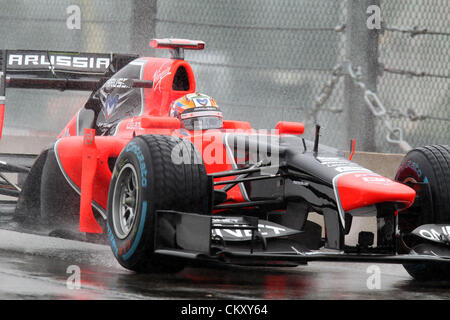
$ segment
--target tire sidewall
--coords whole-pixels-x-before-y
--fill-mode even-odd
[[[431,193],[431,201],[430,208],[423,209],[419,219],[414,222],[414,228],[424,224],[434,224],[446,222],[442,212],[439,211],[437,201],[442,201],[439,191],[439,179],[435,170],[427,157],[422,150],[414,149],[407,154],[401,163],[394,180],[404,183],[406,178],[412,178],[418,182],[428,182]],[[449,278],[449,269],[446,264],[434,263],[412,263],[403,265],[407,272],[415,279],[419,281],[438,280],[445,280]],[[413,250],[416,251],[420,246],[420,242],[413,242]],[[405,213],[400,213],[399,219],[403,217]],[[399,226],[402,225],[399,220]]]
[[[151,177],[153,177],[152,168],[147,163],[150,159],[148,147],[139,139],[134,139],[126,146],[117,159],[110,184],[108,199],[108,209],[107,226],[107,231],[112,250],[119,263],[127,268],[132,269],[137,264],[139,259],[150,254],[154,251],[154,243],[148,240],[154,237],[153,227],[154,221],[154,204],[151,200],[153,191]],[[131,230],[127,236],[123,239],[118,238],[114,231],[112,212],[114,189],[116,185],[120,170],[128,164],[132,165],[136,172],[137,176],[137,183],[139,186],[138,198],[139,200],[135,219]]]
[[[437,187],[435,186],[436,180],[435,173],[433,169],[425,155],[421,152],[417,150],[411,150],[405,157],[401,163],[394,180],[404,183],[407,178],[412,178],[418,182],[428,182],[430,186],[432,196],[434,199],[437,195],[435,194]],[[432,210],[425,210],[425,215],[421,217],[422,221],[421,224],[432,223],[438,223],[435,218]]]
[[[432,168],[423,154],[417,150],[413,150],[407,154],[401,163],[394,179],[402,183],[406,178],[410,177],[414,178],[418,182],[423,182],[428,179],[430,181],[434,181],[434,173]]]

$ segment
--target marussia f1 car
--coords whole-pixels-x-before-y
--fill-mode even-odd
[[[313,142],[300,137],[305,128],[302,123],[280,121],[273,130],[254,130],[247,121],[223,120],[222,128],[209,130],[189,130],[176,118],[168,116],[171,101],[196,92],[193,70],[184,59],[184,49],[201,50],[205,42],[176,39],[155,39],[150,42],[152,47],[170,49],[171,58],[140,57],[127,54],[103,54],[25,50],[1,50],[1,126],[5,107],[5,88],[24,88],[92,91],[88,100],[60,133],[56,141],[31,162],[27,156],[4,154],[0,171],[27,174],[22,183],[15,183],[2,174],[1,194],[16,197],[15,214],[17,221],[36,219],[49,227],[50,235],[68,237],[75,234],[89,241],[103,240],[109,243],[116,258],[123,267],[138,272],[175,272],[187,265],[218,266],[225,264],[264,266],[291,266],[305,264],[309,261],[331,261],[401,263],[415,279],[443,278],[450,275],[450,148],[441,144],[411,150],[403,160],[393,181],[360,166],[344,156],[344,152],[319,144],[319,125]],[[345,245],[345,235],[349,234],[354,216],[374,216],[377,221],[376,244],[374,233],[360,231],[356,246]],[[312,211],[323,216],[325,231],[307,218]]]

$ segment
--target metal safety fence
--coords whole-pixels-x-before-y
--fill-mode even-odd
[[[298,121],[306,123],[306,135],[312,138],[315,120],[323,126],[323,142],[340,146],[347,145],[343,109],[343,83],[339,84],[326,105],[321,107],[319,112],[314,111],[316,97],[330,77],[329,74],[344,56],[343,24],[345,20],[345,2],[322,0],[302,0],[222,1],[199,0],[194,2],[178,1],[158,1],[157,13],[156,36],[172,36],[203,39],[207,44],[207,51],[189,53],[188,59],[192,64],[197,76],[197,89],[215,97],[227,117],[238,119],[248,119],[255,128],[273,128],[278,120]]]
[[[378,91],[381,98],[389,108],[387,112],[393,124],[403,129],[403,139],[414,146],[437,143],[450,145],[450,3],[444,0],[430,1],[414,1],[396,0],[396,1],[382,1],[382,10],[384,21],[379,43],[379,61],[381,72],[378,82]],[[380,150],[396,151],[394,147],[384,140],[380,140],[376,148]]]
[[[255,128],[273,128],[278,120],[306,122],[306,137],[312,138],[315,122],[322,126],[322,143],[348,149],[349,139],[360,139],[359,148],[367,151],[400,152],[419,145],[450,142],[450,40],[450,6],[447,0],[422,1],[396,0],[268,0],[224,1],[144,0],[123,1],[115,0],[33,0],[16,1],[0,0],[0,48],[53,49],[99,52],[125,52],[163,56],[168,52],[150,49],[147,44],[152,37],[172,37],[204,40],[207,46],[205,51],[185,53],[196,74],[197,90],[213,96],[222,108],[226,117],[250,121]],[[28,134],[38,132],[53,134],[59,130],[86,98],[86,94],[70,93],[17,92],[12,90],[8,94],[6,134]],[[369,30],[365,22],[371,14],[366,11],[371,4],[379,5],[382,23],[379,29]],[[79,28],[68,28],[67,23],[73,4],[80,9],[81,21]]]

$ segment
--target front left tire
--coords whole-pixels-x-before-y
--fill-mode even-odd
[[[154,252],[156,248],[155,237],[156,210],[174,210],[197,213],[208,213],[209,203],[208,181],[205,168],[201,156],[195,146],[190,142],[184,139],[161,135],[142,135],[134,138],[123,150],[116,161],[109,189],[108,206],[107,231],[111,246],[117,260],[125,268],[138,272],[177,272],[184,268],[184,262],[156,256]],[[171,226],[164,226],[164,230],[159,230],[163,235],[163,241],[172,246],[176,246],[175,232]],[[184,160],[190,160],[179,163],[173,159],[174,151],[181,152]]]

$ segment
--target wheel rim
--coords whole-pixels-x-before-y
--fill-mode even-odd
[[[116,236],[120,239],[126,238],[132,230],[136,220],[136,216],[139,204],[139,189],[137,175],[135,168],[130,164],[126,164],[120,171],[114,187],[112,210],[112,222]]]

